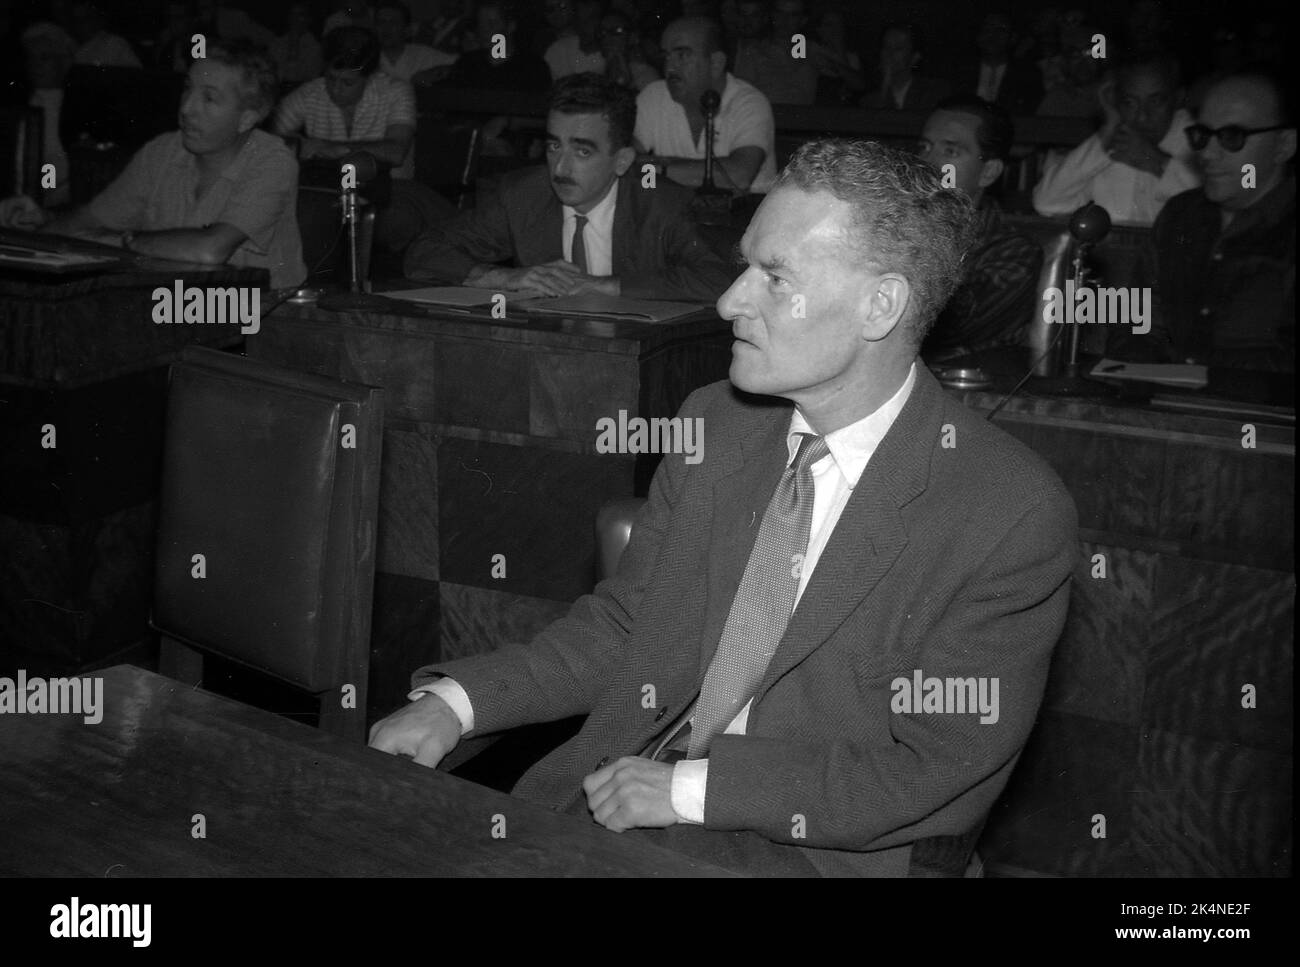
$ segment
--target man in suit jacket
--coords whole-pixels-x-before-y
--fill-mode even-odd
[[[971,202],[913,156],[869,142],[828,141],[803,146],[755,215],[740,245],[747,268],[717,304],[736,334],[729,380],[694,392],[680,416],[704,421],[710,442],[702,460],[669,453],[657,472],[617,572],[530,643],[418,670],[410,703],[371,730],[372,746],[433,766],[464,736],[587,713],[581,732],[526,772],[513,792],[523,798],[591,817],[613,831],[635,830],[693,855],[751,872],[855,875],[960,874],[988,811],[1007,781],[1037,716],[1052,650],[1064,623],[1076,541],[1075,509],[1061,482],[1032,452],[947,396],[916,358],[916,348],[955,284],[972,217]],[[809,433],[829,450],[810,462],[814,497],[805,550],[764,576],[796,601],[755,687],[733,700],[737,715],[702,749],[670,756],[678,728],[699,728],[707,686],[764,559],[769,518],[782,518],[788,475],[798,477]]]
[[[714,301],[732,280],[727,266],[696,234],[688,209],[692,192],[662,180],[646,188],[639,172],[628,173],[634,160],[635,93],[602,76],[585,72],[560,79],[553,88],[547,124],[548,165],[507,174],[496,193],[483,199],[475,209],[422,235],[406,252],[404,267],[408,278],[523,291],[555,296],[590,292],[644,298]],[[494,264],[511,260],[513,269]]]
[[[957,90],[959,94],[973,95],[998,106],[1013,116],[1031,115],[1035,113],[1044,94],[1040,72],[1036,64],[1013,58],[1012,51],[1016,40],[1009,15],[999,12],[991,12],[984,17],[976,39],[978,56],[962,65],[957,74]]]

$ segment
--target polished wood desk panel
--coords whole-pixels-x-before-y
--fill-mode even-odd
[[[978,847],[990,871],[1068,875],[1285,876],[1291,873],[1295,494],[1294,390],[1272,375],[1214,370],[1207,390],[1196,392],[1129,385],[1127,401],[1036,396],[1032,381],[998,412],[993,422],[1043,455],[1064,480],[1079,510],[1080,548],[1065,631],[1056,649],[1038,724]],[[1013,387],[1029,361],[990,354],[983,361],[1004,391]],[[951,391],[970,407],[986,413],[1004,400],[999,391]],[[1094,837],[1091,816],[1106,816],[1106,838]],[[1243,685],[1258,690],[1254,707],[1243,706]],[[1245,423],[1254,426],[1254,446],[1243,446]]]
[[[560,814],[356,744],[128,665],[104,671],[103,722],[87,726],[79,715],[3,714],[0,724],[0,874],[13,875],[120,877],[168,875],[601,876],[695,877],[736,875],[625,834],[615,834],[580,818]],[[206,826],[206,838],[191,835],[200,813]],[[504,818],[504,838],[491,835],[499,816]]]
[[[41,239],[70,251],[114,254],[123,260],[107,271],[53,277],[9,268],[0,270],[0,555],[0,675],[22,666],[34,674],[67,674],[149,642],[147,623],[151,590],[155,508],[168,366],[189,344],[229,348],[245,339],[238,324],[155,324],[152,291],[181,279],[186,285],[259,288],[267,282],[267,271],[173,262],[43,235]],[[33,236],[0,231],[0,241],[21,244]],[[54,440],[46,439],[46,427],[54,428]]]
[[[372,712],[384,712],[403,700],[412,670],[429,661],[491,650],[509,641],[527,641],[594,585],[594,520],[605,501],[644,492],[658,456],[597,451],[597,421],[603,418],[672,417],[692,389],[727,376],[731,358],[731,328],[710,309],[663,323],[516,315],[494,320],[486,311],[466,314],[397,302],[329,302],[363,308],[282,307],[247,342],[247,354],[284,366],[384,388],[385,410],[371,668]]]

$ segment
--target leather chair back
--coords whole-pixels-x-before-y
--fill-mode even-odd
[[[218,654],[332,700],[322,702],[322,727],[337,714],[336,688],[347,683],[356,686],[358,710],[340,731],[363,738],[382,432],[382,395],[380,390],[286,370],[262,362],[205,349],[189,349],[171,371],[167,408],[155,576],[154,626],[166,637],[198,651]]]

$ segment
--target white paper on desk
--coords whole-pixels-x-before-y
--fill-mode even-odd
[[[1089,375],[1103,378],[1133,380],[1190,388],[1202,388],[1208,384],[1207,367],[1203,365],[1179,364],[1130,363],[1103,358],[1094,366]]]
[[[694,313],[705,307],[703,303],[645,300],[599,294],[583,294],[579,295],[530,299],[517,304],[517,307],[533,313],[551,314],[578,317],[594,317],[656,322],[666,321]]]
[[[489,305],[498,294],[505,295],[508,300],[524,297],[522,293],[485,288],[449,286],[387,291],[375,294],[389,298],[425,304],[463,308]]]

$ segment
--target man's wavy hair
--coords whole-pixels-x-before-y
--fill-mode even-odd
[[[974,208],[963,191],[942,186],[940,174],[914,155],[871,141],[833,139],[808,142],[799,148],[778,179],[777,187],[794,185],[806,191],[824,190],[853,207],[853,237],[849,240],[862,262],[874,272],[896,272],[908,280],[912,296],[900,324],[907,326],[912,340],[918,347],[963,276],[963,258],[974,236]]]
[[[240,87],[242,108],[257,112],[261,118],[265,117],[277,103],[278,83],[275,61],[265,47],[243,38],[237,38],[213,43],[206,50],[207,59],[235,68],[240,72]]]

